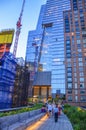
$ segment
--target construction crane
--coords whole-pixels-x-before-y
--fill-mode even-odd
[[[16,26],[16,34],[15,38],[13,51],[13,55],[16,57],[17,48],[18,44],[19,37],[21,30],[21,26],[22,26],[21,22],[24,9],[25,1],[26,0],[23,0],[23,2],[21,12],[18,20]]]

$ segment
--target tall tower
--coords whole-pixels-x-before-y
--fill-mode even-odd
[[[63,15],[63,11],[68,10],[70,10],[70,0],[56,0],[50,1],[52,0],[47,0],[46,4],[42,6],[38,22],[37,27],[35,31],[31,31],[29,32],[26,54],[26,58],[27,62],[33,62],[34,60],[34,47],[33,49],[31,45],[32,45],[33,37],[37,38],[41,39],[40,40],[37,44],[39,44],[40,50],[39,48],[40,53],[38,53],[39,55],[39,59],[41,66],[42,64],[43,71],[51,71],[52,73],[51,80],[52,92],[51,92],[53,95],[59,92],[61,93],[65,93],[65,76],[64,53],[64,26]],[[44,31],[42,30],[45,29],[45,33],[42,32]],[[41,40],[42,42],[42,44],[41,45]],[[44,26],[46,28],[43,28]],[[44,37],[43,36],[43,34],[44,34]],[[42,39],[42,37],[43,39],[43,42]],[[41,56],[40,54],[41,52]]]
[[[71,10],[67,11],[64,11],[64,35],[65,53],[65,71],[66,91],[66,96],[67,102],[72,104],[74,105],[76,104],[78,106],[86,106],[86,0],[71,0]]]
[[[23,0],[23,2],[21,12],[18,20],[16,26],[16,33],[14,45],[13,51],[13,55],[16,56],[17,49],[19,37],[21,30],[21,26],[22,26],[21,22],[24,8],[25,2],[25,0]]]

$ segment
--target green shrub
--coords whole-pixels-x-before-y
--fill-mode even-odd
[[[74,130],[81,130],[80,127],[80,125],[78,124],[76,124],[73,126]]]
[[[73,129],[76,130],[86,130],[86,111],[85,111],[81,109],[77,109],[77,107],[71,106],[67,104],[64,106],[64,113],[67,115],[73,126]]]
[[[15,110],[8,112],[2,112],[0,113],[0,117],[12,115],[16,114],[30,111],[42,108],[43,103],[42,105],[42,103],[38,104],[35,104],[33,107],[29,108],[28,107],[20,109],[21,110],[17,110],[13,111]]]

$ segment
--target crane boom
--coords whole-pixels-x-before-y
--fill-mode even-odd
[[[21,22],[24,9],[25,1],[26,0],[23,0],[22,8],[20,14],[19,18],[16,25],[16,33],[15,38],[13,51],[13,55],[16,56],[17,49],[19,37],[21,30],[21,26],[22,26]]]

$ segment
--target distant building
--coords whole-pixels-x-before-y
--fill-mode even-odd
[[[9,30],[4,30],[0,32],[0,58],[3,56],[5,52],[9,52],[10,50],[11,45],[13,40],[14,32],[14,30],[12,29],[7,29]]]
[[[14,54],[9,53],[5,53],[0,60],[0,109],[11,108],[12,106],[12,98],[14,89],[14,85],[16,70],[17,61],[13,55]]]

